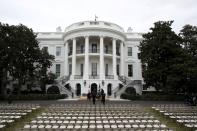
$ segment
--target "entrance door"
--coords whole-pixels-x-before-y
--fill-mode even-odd
[[[79,96],[81,95],[81,86],[82,85],[78,84],[76,86],[76,95]]]
[[[94,90],[97,94],[97,84],[95,83],[94,82],[91,86],[91,94]]]

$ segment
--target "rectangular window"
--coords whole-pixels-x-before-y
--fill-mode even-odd
[[[72,46],[69,46],[69,53],[68,54],[69,56],[72,55]]]
[[[83,76],[83,64],[80,65],[81,76]]]
[[[97,53],[97,44],[92,44],[92,53]]]
[[[81,53],[84,53],[84,45],[81,45]]]
[[[60,64],[56,64],[56,76],[59,77],[60,75],[60,68],[61,70]]]
[[[132,56],[132,47],[128,47],[128,56]]]
[[[61,56],[61,47],[56,47],[56,56]]]
[[[118,70],[120,70],[119,65],[118,63],[117,68],[117,75],[119,76],[120,75],[120,71]]]
[[[108,76],[108,64],[106,64],[105,69],[105,76]]]
[[[120,49],[119,51],[120,47],[118,45],[116,48],[116,54],[119,55],[120,55]]]
[[[105,45],[105,53],[108,54],[108,45]]]
[[[97,63],[92,63],[92,76],[97,76]]]
[[[44,50],[48,52],[48,46],[47,48],[46,46],[41,49]]]
[[[72,73],[72,64],[69,64],[69,77]]]
[[[133,65],[128,65],[128,77],[132,77],[133,75]]]

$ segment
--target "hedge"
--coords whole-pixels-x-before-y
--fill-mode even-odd
[[[152,101],[150,100],[155,101],[183,101],[185,97],[183,96],[185,95],[171,94],[161,94],[153,93],[147,94],[149,93],[141,95],[137,95],[131,94],[123,93],[121,96],[122,99],[137,100]]]
[[[30,94],[24,95],[20,94],[22,95],[12,95],[11,98],[13,100],[52,100],[63,99],[69,97],[65,94]],[[3,98],[4,97],[0,96],[0,100],[3,100]]]

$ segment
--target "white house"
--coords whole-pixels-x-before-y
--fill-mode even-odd
[[[43,48],[47,49],[49,53],[55,56],[55,60],[53,61],[53,65],[49,70],[56,74],[59,88],[61,93],[66,93],[75,97],[90,92],[94,89],[102,89],[106,92],[107,96],[115,97],[119,98],[120,94],[124,92],[126,88],[130,86],[135,88],[137,93],[140,94],[142,93],[142,75],[141,62],[138,57],[139,49],[138,51],[138,46],[142,38],[142,34],[138,33],[134,33],[130,27],[126,33],[119,25],[113,23],[102,21],[85,21],[81,22],[75,23],[69,26],[62,33],[61,28],[57,28],[57,32],[39,32],[37,38],[40,43],[40,48]]]

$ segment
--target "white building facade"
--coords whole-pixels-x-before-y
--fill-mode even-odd
[[[55,56],[52,67],[48,70],[56,74],[58,83],[57,85],[59,88],[61,93],[65,93],[70,96],[75,97],[80,96],[89,92],[95,89],[98,91],[103,88],[108,97],[112,97],[119,98],[122,93],[124,92],[127,87],[131,87],[135,88],[137,94],[142,94],[142,75],[141,62],[138,56],[139,51],[138,46],[142,38],[142,34],[132,32],[130,28],[126,33],[123,28],[116,24],[102,21],[84,21],[82,22],[74,23],[66,28],[64,32],[57,30],[57,32],[42,32],[38,33],[37,38],[39,42],[41,48],[47,49],[49,53]]]

